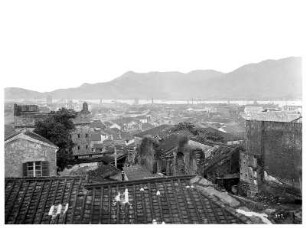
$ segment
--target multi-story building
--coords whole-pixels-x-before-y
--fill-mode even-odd
[[[300,194],[300,185],[302,165],[302,124],[301,117],[297,118],[293,116],[280,116],[276,113],[272,112],[255,116],[251,119],[246,119],[246,150],[240,154],[240,187],[241,191],[250,196],[254,196],[257,193],[269,191],[275,193],[281,189],[285,191],[289,189],[293,192]]]

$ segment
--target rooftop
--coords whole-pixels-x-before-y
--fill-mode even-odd
[[[158,177],[158,175],[157,174],[153,174],[148,170],[144,167],[139,165],[132,165],[134,166],[124,167],[123,169],[129,181],[130,180],[137,180],[149,178]]]
[[[16,132],[13,126],[11,125],[9,125],[5,124],[4,131],[4,135],[5,139],[12,135],[16,133]]]
[[[263,112],[257,113],[243,114],[242,117],[247,120],[268,121],[275,122],[302,122],[302,115],[297,113],[293,113],[284,111],[272,111],[270,112]]]
[[[24,132],[16,132],[13,134],[12,134],[6,138],[5,137],[5,141],[6,141],[18,135],[23,134],[33,139],[49,144],[49,145],[55,147],[53,146],[57,146],[56,145],[52,143],[52,142],[45,138],[41,136],[40,135],[30,131],[26,131]]]
[[[100,121],[102,120],[94,120],[90,123],[90,127],[93,128],[99,128],[103,129],[107,127]]]
[[[174,126],[163,124],[165,125],[161,125],[139,133],[134,135],[134,136],[142,138],[147,135],[153,136],[153,137],[157,136],[162,137],[166,136],[169,132],[168,131]]]
[[[5,224],[12,224],[104,224],[152,224],[154,218],[158,224],[163,222],[167,224],[174,223],[190,224],[197,223],[245,223],[249,221],[245,216],[237,214],[234,210],[224,205],[215,198],[205,194],[197,188],[191,186],[190,180],[193,176],[176,176],[178,177],[155,178],[135,181],[111,182],[92,184],[87,184],[84,177],[19,178],[7,178],[5,181]],[[127,190],[127,194],[123,194]]]

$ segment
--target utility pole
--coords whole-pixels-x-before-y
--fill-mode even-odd
[[[115,145],[114,148],[114,152],[115,162],[115,166],[117,169],[117,151]]]

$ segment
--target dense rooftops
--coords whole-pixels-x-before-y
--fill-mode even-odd
[[[169,130],[173,127],[172,125],[168,125],[164,124],[165,125],[161,125],[156,127],[139,133],[134,135],[134,136],[142,138],[143,137],[147,135],[149,135],[153,137],[157,136],[162,137],[166,136],[169,132]]]
[[[63,177],[41,178],[7,178],[5,182],[5,224],[19,224],[17,223],[29,224],[33,223],[38,224],[96,224],[100,223],[113,224],[139,224],[152,223],[153,219],[158,223],[183,223],[187,224],[200,223],[244,223],[249,221],[244,215],[239,216],[234,210],[223,205],[214,198],[204,194],[196,188],[192,187],[190,182],[191,176],[176,176],[178,177],[156,178],[135,181],[111,182],[93,184],[87,184],[85,177]]]

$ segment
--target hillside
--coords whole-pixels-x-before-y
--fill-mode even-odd
[[[301,99],[302,95],[302,82],[301,61],[301,57],[291,57],[278,60],[268,60],[258,63],[245,65],[229,73],[223,73],[212,70],[198,70],[187,73],[173,72],[160,72],[138,73],[130,71],[111,81],[103,83],[89,84],[84,84],[79,87],[66,89],[57,90],[47,93],[40,93],[33,91],[16,88],[5,88],[5,99],[15,99],[22,98],[27,99],[45,97],[49,94],[54,98],[104,99],[132,99],[136,98],[141,99],[188,99],[193,98],[210,99],[214,100],[219,99],[239,99],[243,100],[250,99],[254,99],[258,100],[265,99]]]

